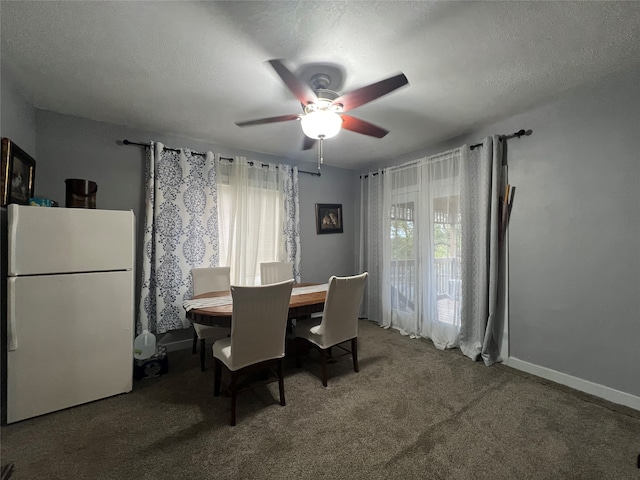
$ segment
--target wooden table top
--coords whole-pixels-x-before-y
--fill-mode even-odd
[[[289,308],[289,318],[298,318],[305,315],[322,311],[326,297],[326,291],[321,291],[296,295],[291,296]],[[232,304],[214,306],[192,309],[187,313],[187,317],[193,322],[208,325],[218,325],[230,323],[232,312]],[[194,296],[193,299],[210,298],[230,295],[230,291],[219,291],[217,292],[210,292]],[[301,287],[319,285],[314,283],[302,283],[298,284],[294,284],[293,289]]]

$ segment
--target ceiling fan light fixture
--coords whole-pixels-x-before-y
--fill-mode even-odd
[[[301,126],[303,131],[306,136],[315,139],[326,139],[331,138],[337,135],[341,129],[342,125],[342,118],[338,113],[332,110],[318,109],[309,112],[302,116],[301,121]]]

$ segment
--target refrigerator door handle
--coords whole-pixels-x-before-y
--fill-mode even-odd
[[[7,314],[8,318],[7,327],[7,332],[8,350],[13,351],[17,350],[18,342],[16,327],[16,317],[14,309],[16,292],[15,283],[16,278],[8,278],[8,291],[9,301],[7,307]]]

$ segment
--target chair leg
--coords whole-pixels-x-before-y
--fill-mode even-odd
[[[237,371],[231,371],[231,386],[230,384],[231,391],[231,414],[230,425],[235,427],[236,423],[237,397],[237,384],[238,376]]]
[[[327,350],[323,349],[320,349],[321,359],[321,375],[322,383],[324,387],[327,387],[327,382],[328,378],[327,371]]]
[[[280,402],[281,407],[286,405],[284,389],[284,359],[278,359],[278,380],[279,384]]]
[[[205,339],[201,339],[200,344],[200,355],[201,371],[205,372],[205,365],[206,347],[206,343]]]
[[[214,396],[220,396],[221,384],[222,366],[222,362],[214,357]]]
[[[353,363],[354,370],[355,372],[359,372],[358,358],[357,347],[357,337],[356,337],[351,340],[351,347]]]
[[[192,347],[192,354],[195,354],[197,350],[197,342],[198,338],[197,333],[194,328],[193,344]]]

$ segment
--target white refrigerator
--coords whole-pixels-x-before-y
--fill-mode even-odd
[[[7,209],[6,272],[6,305],[3,314],[2,423],[7,424],[118,394],[131,391],[133,370],[134,292],[135,228],[133,211],[124,211],[8,205]]]

